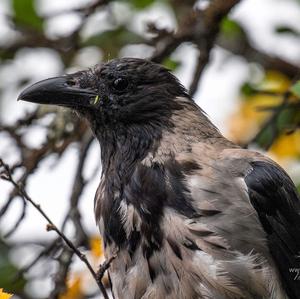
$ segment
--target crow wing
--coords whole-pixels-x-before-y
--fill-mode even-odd
[[[300,217],[300,201],[295,186],[287,174],[280,168],[277,165],[262,161],[251,162],[252,170],[246,175],[245,179],[251,203],[257,212],[260,221],[267,235],[269,249],[280,272],[284,288],[291,299],[300,299]]]

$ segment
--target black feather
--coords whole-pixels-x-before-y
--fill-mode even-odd
[[[178,213],[189,218],[198,216],[192,205],[192,201],[190,197],[189,192],[186,188],[183,183],[184,174],[181,165],[174,160],[170,160],[167,164],[161,165],[154,163],[149,167],[142,164],[138,164],[128,183],[124,186],[123,199],[128,204],[132,204],[138,212],[142,221],[141,230],[141,234],[146,241],[142,247],[145,256],[150,257],[155,250],[159,250],[162,242],[163,234],[160,228],[160,222],[163,216],[166,207],[173,209]]]
[[[184,241],[183,245],[187,248],[193,251],[198,250],[202,251],[194,241],[188,238]]]
[[[297,277],[297,271],[300,271],[300,201],[295,187],[293,183],[286,173],[280,168],[269,163],[259,161],[250,163],[254,170],[244,178],[248,187],[250,199],[253,206],[256,210],[263,227],[266,233],[270,251],[277,265],[282,278],[283,285],[290,299],[300,299],[300,281]]]
[[[170,238],[167,238],[167,241],[170,246],[170,247],[175,255],[180,259],[182,260],[182,256],[181,251],[177,243],[177,242]]]

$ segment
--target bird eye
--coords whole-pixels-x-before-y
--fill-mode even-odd
[[[120,78],[116,79],[113,83],[113,86],[116,90],[121,91],[125,89],[128,85],[128,81],[126,79],[122,78]]]

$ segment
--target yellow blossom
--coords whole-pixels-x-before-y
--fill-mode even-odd
[[[269,150],[269,153],[279,157],[292,158],[299,157],[300,155],[300,131],[298,130],[290,134],[286,135],[282,135],[278,138],[277,138],[272,146]]]
[[[6,293],[5,293],[1,287],[0,289],[0,299],[8,299],[12,297],[14,295]]]
[[[84,297],[81,284],[82,284],[81,278],[80,276],[76,276],[70,283],[68,283],[67,289],[65,293],[59,296],[59,299],[83,299]]]
[[[90,238],[89,242],[91,250],[92,257],[99,258],[103,256],[103,249],[102,240],[101,238],[97,236],[94,236]]]

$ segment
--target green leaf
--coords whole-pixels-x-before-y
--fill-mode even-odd
[[[284,109],[278,116],[276,120],[275,124],[271,125],[267,125],[269,126],[260,134],[258,140],[257,138],[257,143],[261,148],[266,149],[272,144],[272,140],[273,142],[282,134],[289,134],[290,130],[295,128],[299,122],[299,112],[295,109]],[[274,131],[273,125],[275,125],[276,126],[276,130]],[[277,135],[275,136],[274,137],[274,132]]]
[[[36,13],[35,6],[35,1],[33,0],[13,0],[13,6],[15,21],[17,25],[24,26],[40,31],[42,31],[43,27],[43,19]]]
[[[292,126],[295,118],[295,113],[298,111],[295,109],[284,109],[279,115],[277,119],[277,127],[279,131],[283,131]]]
[[[105,55],[111,58],[116,57],[118,53],[121,48],[128,44],[142,43],[144,41],[142,37],[135,33],[122,26],[117,28],[113,30],[103,32],[92,36],[83,42],[82,46],[97,46],[101,48]]]
[[[247,97],[251,96],[253,95],[258,93],[256,92],[258,92],[256,88],[252,86],[253,85],[248,82],[245,82],[241,87],[240,92],[241,90],[242,95],[246,96]]]
[[[298,80],[295,84],[291,86],[290,91],[296,96],[300,98],[300,80]]]
[[[0,287],[4,289],[5,289],[6,292],[13,293],[17,293],[22,290],[23,290],[26,283],[26,281],[23,276],[24,275],[18,275],[19,271],[19,269],[10,261],[9,254],[10,249],[4,242],[0,240]]]
[[[273,138],[273,130],[269,125],[265,130],[264,129],[258,137],[256,141],[256,143],[260,148],[265,149],[269,148],[271,144],[271,142]]]
[[[300,34],[299,32],[292,28],[287,26],[279,26],[275,28],[275,32],[281,34],[288,34],[296,36],[299,36]]]
[[[172,71],[176,70],[181,64],[181,62],[170,58],[171,57],[168,57],[164,59],[162,63],[166,68]]]
[[[244,32],[240,25],[235,21],[226,17],[225,16],[222,20],[221,25],[220,25],[222,33],[226,35],[227,36],[234,36],[232,37],[240,36],[244,35]]]
[[[130,0],[125,2],[128,2],[133,5],[136,9],[143,9],[149,6],[155,2],[154,0]]]

